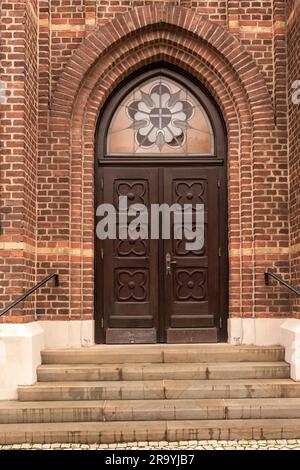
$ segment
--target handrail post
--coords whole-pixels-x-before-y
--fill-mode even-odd
[[[269,273],[267,271],[264,273],[265,285],[268,286],[269,286]]]
[[[59,279],[59,274],[55,274],[54,279],[54,285],[55,287],[59,287],[60,284]]]

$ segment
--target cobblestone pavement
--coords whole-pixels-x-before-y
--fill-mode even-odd
[[[137,442],[129,443],[107,444],[93,444],[89,445],[81,444],[64,444],[60,443],[50,444],[31,444],[0,445],[0,450],[167,450],[253,450],[300,450],[300,439],[296,440],[245,440],[223,441],[190,441],[168,442],[164,441],[156,442]]]

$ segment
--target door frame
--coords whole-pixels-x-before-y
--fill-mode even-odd
[[[223,215],[219,214],[220,232],[219,244],[221,251],[222,260],[219,264],[219,277],[225,281],[220,283],[220,321],[221,327],[218,342],[227,342],[228,335],[227,328],[229,296],[229,267],[228,244],[228,211],[227,164],[227,131],[222,115],[216,102],[203,85],[190,75],[175,66],[160,62],[153,66],[148,66],[137,71],[118,85],[106,102],[101,111],[97,123],[95,135],[94,204],[95,208],[103,202],[102,179],[102,167],[107,166],[125,166],[129,168],[139,163],[140,167],[175,167],[179,165],[201,167],[205,169],[217,166],[224,171],[219,171],[220,177],[220,211]],[[198,98],[209,117],[213,128],[215,140],[215,155],[201,155],[184,158],[168,156],[163,158],[152,155],[132,157],[112,156],[106,157],[105,154],[107,133],[112,116],[120,103],[130,91],[145,81],[158,75],[162,74],[169,78],[181,83]],[[103,309],[104,300],[103,283],[103,243],[96,236],[96,215],[95,213],[94,234],[94,294],[95,340],[96,344],[105,344],[105,331],[106,327]],[[160,292],[163,287],[163,276],[161,270],[160,274],[158,295],[160,299],[159,306],[161,309],[164,301]]]

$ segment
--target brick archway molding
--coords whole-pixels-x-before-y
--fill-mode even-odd
[[[258,177],[262,162],[266,170],[272,162],[271,153],[276,154],[275,146],[265,141],[266,130],[276,132],[271,97],[262,74],[252,57],[233,35],[220,26],[185,8],[171,6],[167,7],[151,6],[136,8],[91,32],[75,52],[64,69],[52,98],[49,130],[52,142],[60,144],[51,146],[52,161],[69,179],[62,190],[70,195],[66,210],[69,215],[68,238],[57,242],[57,252],[63,248],[68,256],[62,263],[57,256],[56,266],[66,273],[63,279],[64,298],[59,301],[59,308],[49,307],[45,319],[88,320],[93,318],[93,251],[94,221],[93,193],[94,137],[97,120],[101,109],[109,95],[120,82],[131,73],[144,65],[160,60],[177,65],[199,79],[214,97],[222,110],[227,127],[228,137],[229,221],[230,267],[230,312],[233,317],[264,317],[276,312],[278,305],[270,306],[266,316],[267,294],[263,284],[263,271],[266,265],[274,265],[274,261],[281,263],[286,261],[287,256],[284,250],[271,250],[269,261],[264,251],[269,242],[260,239],[256,226],[256,214],[260,211],[256,190],[263,187]],[[48,262],[44,254],[40,264],[43,273]],[[41,251],[47,246],[47,242],[41,241]],[[53,260],[53,243],[49,261]],[[63,211],[58,211],[58,220]]]

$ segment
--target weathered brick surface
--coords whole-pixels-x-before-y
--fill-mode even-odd
[[[289,209],[287,99],[287,33],[285,0],[234,1],[82,0],[40,0],[37,11],[37,2],[3,1],[1,26],[3,33],[1,48],[2,74],[9,87],[7,104],[2,108],[1,133],[4,137],[1,160],[1,173],[4,180],[1,198],[1,220],[4,230],[0,240],[3,247],[0,269],[2,278],[0,300],[3,304],[34,280],[57,270],[62,274],[62,286],[57,290],[46,287],[36,297],[38,318],[93,318],[93,243],[94,225],[93,190],[94,134],[99,112],[109,94],[122,79],[145,64],[161,59],[174,64],[191,73],[205,84],[218,103],[224,115],[229,137],[228,157],[230,285],[230,315],[235,316],[274,316],[292,314],[293,299],[277,286],[266,289],[263,283],[263,271],[269,266],[289,279],[291,272],[296,281],[300,262],[295,248],[290,267],[289,226]],[[298,115],[291,109],[293,123],[290,128],[291,146],[292,233],[293,245],[297,245],[300,212],[296,202],[298,189],[297,136]],[[288,23],[290,52],[296,42],[297,20]],[[26,320],[34,313],[35,304],[29,304],[12,315],[11,322],[21,313]],[[297,62],[290,53],[290,74],[297,75]],[[289,14],[299,4],[299,0],[288,3]]]
[[[37,228],[36,214],[37,208],[36,202],[37,172],[37,145],[38,123],[37,119],[38,101],[38,52],[37,48],[38,32],[38,15],[36,1],[19,1],[1,2],[1,80],[5,83],[7,98],[5,104],[1,105],[1,203],[1,224],[3,234],[0,241],[1,269],[0,268],[1,302],[6,303],[10,298],[20,294],[22,290],[32,286],[36,278],[36,271],[35,248]],[[24,304],[22,309],[13,313],[21,315],[20,321],[31,319],[34,311],[34,303],[32,299]]]
[[[300,282],[300,55],[299,51],[300,37],[300,0],[290,0],[288,3],[287,21],[288,27],[288,69],[289,73],[288,82],[289,97],[288,95],[289,111],[289,153],[290,175],[290,229],[291,251],[291,273],[294,284],[299,286]],[[298,80],[297,90],[298,104],[293,103],[292,96],[293,85]],[[293,311],[300,315],[300,303],[299,299],[294,299]],[[299,45],[294,50],[295,44]]]

